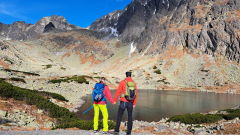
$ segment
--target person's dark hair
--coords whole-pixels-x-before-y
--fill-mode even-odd
[[[131,77],[131,72],[126,72],[126,77]]]
[[[106,80],[105,77],[101,77],[100,80],[99,84],[100,83],[102,82],[103,79],[105,81]],[[106,85],[106,82],[103,83]]]

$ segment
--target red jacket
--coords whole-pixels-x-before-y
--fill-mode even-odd
[[[119,85],[115,95],[114,100],[116,102],[120,94],[124,94],[125,92],[126,83],[125,80],[128,82],[133,82],[132,78],[131,77],[127,77],[126,79],[121,81]],[[133,102],[133,105],[136,105],[137,99],[137,86],[135,82],[134,81],[136,90],[136,96],[134,100],[135,101],[128,101],[124,98],[126,97],[120,97],[120,101],[127,102]]]
[[[109,87],[106,85],[105,86],[103,93],[103,94],[106,98],[107,99],[108,99],[113,105],[114,101],[112,98]],[[104,104],[102,105],[106,104],[106,101],[103,101],[97,102],[95,100],[93,104]]]

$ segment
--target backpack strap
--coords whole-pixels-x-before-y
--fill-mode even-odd
[[[125,87],[125,93],[120,95],[120,97],[125,97],[126,89]],[[128,87],[127,84],[128,83],[126,79],[125,81],[126,83],[126,87]]]

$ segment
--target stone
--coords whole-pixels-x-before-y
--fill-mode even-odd
[[[221,131],[222,130],[226,130],[223,124],[222,126],[220,126]]]
[[[6,124],[6,120],[0,118],[0,124]]]
[[[38,127],[38,123],[34,122],[30,122],[32,123],[27,124],[27,127]]]
[[[239,121],[239,117],[236,117],[235,120],[238,121]]]
[[[18,124],[16,123],[8,123],[9,125],[14,126],[18,126]]]
[[[221,114],[226,114],[228,112],[224,111],[220,111]]]
[[[21,111],[17,109],[12,110],[15,112],[13,113],[20,113]]]
[[[44,127],[53,127],[54,123],[52,122],[47,122],[49,123],[44,123]]]
[[[40,114],[44,112],[44,110],[38,109],[37,113]]]
[[[19,126],[25,126],[26,124],[26,122],[22,120],[19,122],[18,121]]]
[[[6,117],[7,115],[7,111],[1,111],[0,109],[0,117]]]

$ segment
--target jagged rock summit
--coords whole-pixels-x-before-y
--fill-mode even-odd
[[[80,28],[72,24],[69,24],[66,19],[62,16],[52,15],[54,16],[48,17],[44,17],[38,21],[34,24],[30,24],[26,23],[23,21],[17,21],[12,24],[6,24],[0,23],[0,39],[10,40],[15,40],[22,41],[27,40],[33,38],[35,38],[38,34],[42,34],[44,31],[45,26],[51,22],[57,29],[65,30],[69,30],[78,29]]]

